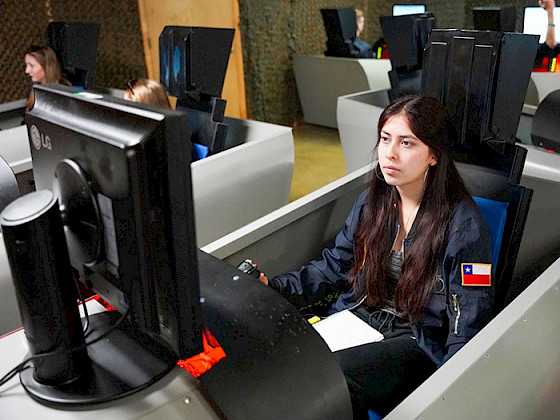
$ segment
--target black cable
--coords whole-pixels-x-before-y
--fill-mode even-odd
[[[13,368],[5,375],[0,379],[0,387],[2,386],[10,380],[17,374],[21,372],[25,369],[29,368],[29,366],[26,366],[29,362],[37,359],[50,356],[55,355],[62,352],[62,349],[60,349],[55,351],[47,353],[43,353],[32,356],[25,359],[19,364]],[[106,337],[116,329],[120,326],[120,325],[128,315],[130,308],[128,308],[126,312],[119,318],[115,324],[114,324],[104,332],[94,339],[82,345],[69,349],[64,349],[64,351],[68,351],[73,352],[81,350],[97,342]]]

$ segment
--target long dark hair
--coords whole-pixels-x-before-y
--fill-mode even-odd
[[[445,243],[448,224],[455,203],[470,196],[456,168],[451,155],[451,145],[457,139],[457,134],[447,110],[435,98],[416,96],[408,96],[398,99],[389,105],[380,116],[378,126],[378,139],[383,127],[390,118],[400,114],[405,116],[412,132],[435,153],[437,164],[429,167],[424,184],[424,193],[417,218],[414,223],[414,239],[405,254],[400,277],[395,290],[394,300],[398,310],[412,321],[418,320],[433,290],[439,260]],[[397,209],[400,204],[400,197],[396,187],[387,184],[383,179],[379,165],[377,163],[368,186],[369,190],[368,201],[356,235],[355,256],[351,272],[351,282],[353,287],[363,289],[363,281],[367,295],[366,305],[373,308],[381,305],[389,299],[386,280],[388,263],[394,239],[394,230],[399,217]]]

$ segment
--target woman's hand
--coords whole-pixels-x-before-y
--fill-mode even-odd
[[[269,280],[268,282],[268,278],[264,275],[265,274],[261,272],[258,279],[260,281],[264,284],[268,286]]]

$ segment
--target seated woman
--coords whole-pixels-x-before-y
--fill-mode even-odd
[[[373,50],[371,46],[366,42],[359,37],[363,32],[365,25],[365,16],[362,10],[355,8],[356,18],[356,35],[354,39],[353,44],[359,52],[359,58],[373,58]]]
[[[473,283],[472,270],[491,273],[491,248],[490,235],[480,212],[468,193],[451,157],[451,149],[457,135],[447,110],[434,98],[409,96],[397,100],[386,108],[379,119],[377,151],[378,161],[366,191],[359,197],[331,249],[324,249],[321,259],[310,262],[299,270],[269,279],[262,274],[259,280],[275,289],[306,313],[323,311],[327,316],[347,308],[383,334],[384,340],[338,351],[334,354],[347,378],[356,418],[367,418],[367,409],[371,408],[380,414],[386,414],[452,356],[490,320],[494,289],[489,274],[480,276]]]
[[[26,52],[24,57],[25,67],[25,72],[31,79],[34,84],[54,83],[70,86],[71,84],[64,76],[59,62],[53,50],[49,47],[37,46],[31,46]],[[34,105],[34,96],[32,91],[29,97],[26,107],[28,110]]]
[[[147,79],[135,79],[127,83],[127,88],[124,94],[124,99],[136,102],[168,108],[172,108],[167,95],[162,85],[155,80]]]
[[[137,80],[133,80],[127,83],[127,88],[124,94],[124,99],[132,101],[171,109],[172,108],[165,90],[161,84],[154,80],[148,79],[139,79]],[[192,154],[191,158],[193,162],[208,156],[208,147],[192,142]]]

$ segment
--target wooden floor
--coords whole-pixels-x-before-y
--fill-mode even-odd
[[[293,201],[341,177],[347,174],[339,137],[338,130],[312,125],[301,125],[293,129],[295,152],[295,163],[291,191],[290,201]]]

